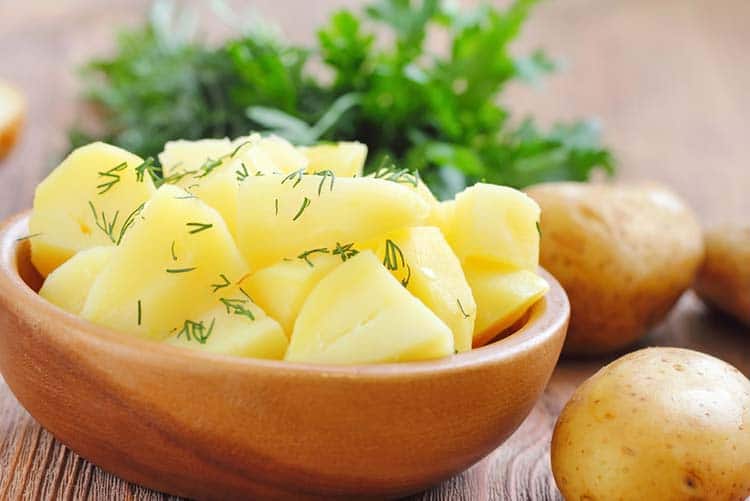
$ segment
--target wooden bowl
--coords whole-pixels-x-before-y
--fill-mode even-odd
[[[61,310],[35,294],[42,282],[30,263],[28,240],[16,241],[27,234],[28,212],[10,219],[0,231],[0,370],[18,400],[56,438],[90,461],[123,478],[160,491],[201,499],[391,497],[418,492],[468,468],[501,444],[523,422],[544,389],[558,358],[567,327],[569,307],[566,295],[555,279],[545,272],[551,291],[532,309],[525,324],[510,336],[473,351],[434,361],[362,366],[330,366],[248,359],[216,355],[140,340],[100,327]]]

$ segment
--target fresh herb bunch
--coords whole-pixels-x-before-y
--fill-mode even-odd
[[[478,180],[520,187],[547,180],[585,180],[598,167],[611,174],[615,166],[610,152],[600,146],[598,127],[587,121],[556,125],[549,131],[540,130],[530,118],[518,124],[497,98],[511,80],[535,78],[555,70],[555,65],[541,50],[519,59],[508,50],[537,0],[516,0],[505,10],[485,4],[463,11],[438,0],[375,0],[360,14],[347,10],[337,11],[317,34],[316,47],[297,47],[259,29],[249,30],[215,48],[203,43],[185,26],[186,12],[176,13],[171,3],[156,3],[149,22],[139,30],[120,34],[117,53],[111,58],[93,61],[85,67],[86,97],[103,112],[104,135],[95,137],[74,129],[71,134],[73,146],[100,138],[144,156],[157,155],[167,140],[245,135],[251,130],[272,131],[298,144],[339,140],[360,140],[370,147],[369,170],[374,170],[387,157],[401,167],[418,172],[438,196],[445,198]],[[443,30],[449,38],[446,54],[431,52],[424,46],[428,31]],[[331,71],[328,80],[307,64],[315,58]],[[385,29],[393,35],[386,44],[375,37]]]

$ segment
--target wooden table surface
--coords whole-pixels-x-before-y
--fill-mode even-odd
[[[653,178],[670,184],[692,204],[706,225],[726,220],[747,220],[750,213],[750,144],[746,138],[750,127],[750,58],[748,54],[750,2],[741,0],[561,0],[541,4],[518,45],[519,50],[543,46],[567,63],[567,70],[538,89],[515,87],[503,98],[521,112],[533,111],[545,123],[581,115],[600,117],[607,141],[614,147],[621,165],[620,176],[627,179]],[[109,47],[117,25],[137,23],[148,5],[148,1],[38,0],[23,2],[0,0],[0,77],[17,83],[29,97],[30,111],[22,140],[15,152],[0,165],[0,218],[30,206],[35,184],[45,176],[65,147],[65,130],[79,113],[74,66]],[[125,482],[88,463],[50,436],[23,410],[0,378],[0,499],[160,499],[168,497]],[[576,386],[608,360],[561,361],[541,401],[515,435],[489,457],[466,472],[421,495],[415,499],[559,499],[549,468],[549,441],[554,420]],[[641,344],[686,346],[719,356],[750,375],[750,331],[706,311],[689,292],[666,320]],[[290,14],[295,0],[264,0],[251,3],[259,14],[277,21],[295,41],[309,40],[313,29],[338,5],[357,5],[357,1],[308,0],[303,16]],[[211,28],[216,35],[227,31],[215,22]]]

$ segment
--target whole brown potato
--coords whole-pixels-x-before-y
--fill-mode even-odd
[[[664,317],[680,296],[692,283],[703,254],[702,233],[694,215],[674,193],[656,185],[595,185],[580,183],[551,183],[534,186],[526,191],[541,205],[541,264],[559,280],[569,295],[571,306],[571,320],[564,353],[592,355],[615,351],[631,344]]]
[[[704,235],[706,250],[706,257],[698,274],[694,288],[700,297],[709,304],[735,317],[750,326],[750,227],[742,227],[726,225],[707,231]]]
[[[673,348],[650,348],[631,353],[603,368],[577,389],[558,419],[551,443],[551,462],[555,481],[567,500],[741,500],[750,495],[750,381],[736,369],[723,361],[695,351]]]

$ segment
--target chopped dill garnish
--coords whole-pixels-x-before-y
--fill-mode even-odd
[[[381,179],[398,183],[407,184],[418,187],[419,177],[417,173],[413,172],[405,168],[399,170],[387,155],[382,161],[380,165],[371,176],[377,179]]]
[[[536,221],[536,227],[540,240],[542,237],[542,232],[541,228],[540,223],[539,221]]]
[[[240,286],[239,288],[240,292],[245,296],[252,302],[254,303],[254,301],[250,295],[243,289]]]
[[[174,197],[174,199],[181,200],[191,199],[195,199],[197,198],[194,194],[190,193],[187,195],[185,195]]]
[[[98,172],[99,177],[102,177],[109,180],[103,182],[96,187],[100,190],[97,194],[101,195],[105,193],[111,189],[114,185],[120,182],[121,178],[119,172],[123,171],[128,166],[127,162],[123,162],[104,172]]]
[[[275,198],[275,215],[278,215],[279,209],[279,202],[278,198]]]
[[[245,306],[249,301],[245,299],[236,299],[220,298],[220,302],[225,306],[227,314],[233,314],[247,317],[251,320],[255,320],[255,317],[251,310],[250,310]]]
[[[211,284],[212,290],[213,293],[218,292],[217,291],[230,285],[230,281],[224,274],[220,274],[219,276],[223,281],[223,283]]]
[[[292,185],[293,188],[296,188],[298,184],[302,181],[302,177],[306,169],[305,168],[301,168],[290,173],[282,179],[281,184],[284,184],[286,181],[293,180],[295,181]]]
[[[293,217],[292,221],[296,221],[302,214],[305,210],[311,203],[311,201],[308,197],[304,197],[302,204],[299,209],[295,216]]]
[[[411,271],[410,267],[406,262],[403,253],[396,243],[389,239],[386,239],[385,255],[384,257],[383,264],[388,270],[395,271],[402,269],[406,269],[407,276],[401,280],[401,284],[405,287],[408,285],[411,275]]]
[[[353,248],[353,243],[342,245],[338,242],[336,242],[336,246],[332,253],[334,255],[339,255],[343,262],[359,253],[359,251]]]
[[[137,302],[137,323],[140,327],[142,320],[142,306],[140,298]]]
[[[223,158],[227,158],[231,159],[245,146],[252,144],[252,142],[250,141],[245,141],[240,144],[230,153],[224,156]]]
[[[330,182],[329,187],[330,191],[334,191],[333,190],[335,179],[335,173],[330,170],[322,170],[324,171],[315,172],[315,175],[321,175],[322,177],[318,187],[318,195],[320,196],[324,185],[327,178],[330,178]]]
[[[39,233],[30,234],[16,239],[16,240],[14,241],[19,242],[33,238],[34,238],[43,234],[44,233],[39,232]]]
[[[462,314],[464,319],[466,319],[470,318],[471,315],[467,313],[466,312],[461,302],[460,303],[460,299],[457,298],[456,300],[460,310]]]
[[[197,174],[195,174],[195,178],[203,178],[207,176],[214,170],[218,167],[222,165],[222,161],[219,159],[214,159],[208,158],[200,167]]]
[[[256,171],[254,175],[254,176],[259,177],[257,176],[262,176],[266,175],[264,173],[260,171]]]
[[[308,250],[298,255],[297,258],[305,261],[310,267],[314,267],[314,264],[310,261],[309,256],[316,253],[323,253],[327,254],[331,252],[326,248],[318,248],[316,249]]]
[[[152,180],[159,179],[158,173],[158,169],[156,166],[155,161],[153,157],[149,156],[135,169],[137,182],[144,182],[145,177],[145,173],[148,172],[150,177]]]
[[[176,241],[174,240],[173,239],[170,249],[172,258],[175,262],[178,258],[177,257],[175,250]]]
[[[190,267],[186,268],[168,268],[165,270],[167,273],[171,273],[173,274],[189,272],[193,271],[198,268],[196,267]]]
[[[116,211],[113,217],[109,220],[103,210],[99,216],[93,202],[89,201],[88,203],[94,218],[95,225],[106,234],[113,244],[119,245],[128,229],[135,223],[135,218],[141,211],[145,205],[145,201],[127,216],[118,233],[115,230],[120,211]]]
[[[248,170],[244,162],[241,162],[241,170],[239,169],[238,168],[235,172],[237,181],[240,182],[244,181],[249,175],[249,174]]]
[[[185,224],[189,228],[194,228],[188,231],[189,234],[193,234],[201,232],[209,229],[213,227],[213,224],[193,222],[189,222]]]
[[[213,318],[207,330],[203,321],[197,322],[190,320],[185,320],[182,329],[177,333],[177,338],[181,338],[184,333],[188,342],[194,340],[204,345],[212,333],[215,323],[215,318]]]
[[[159,187],[164,184],[174,184],[178,182],[184,178],[197,172],[199,172],[195,170],[183,170],[185,171],[176,172],[162,179],[157,183]]]

